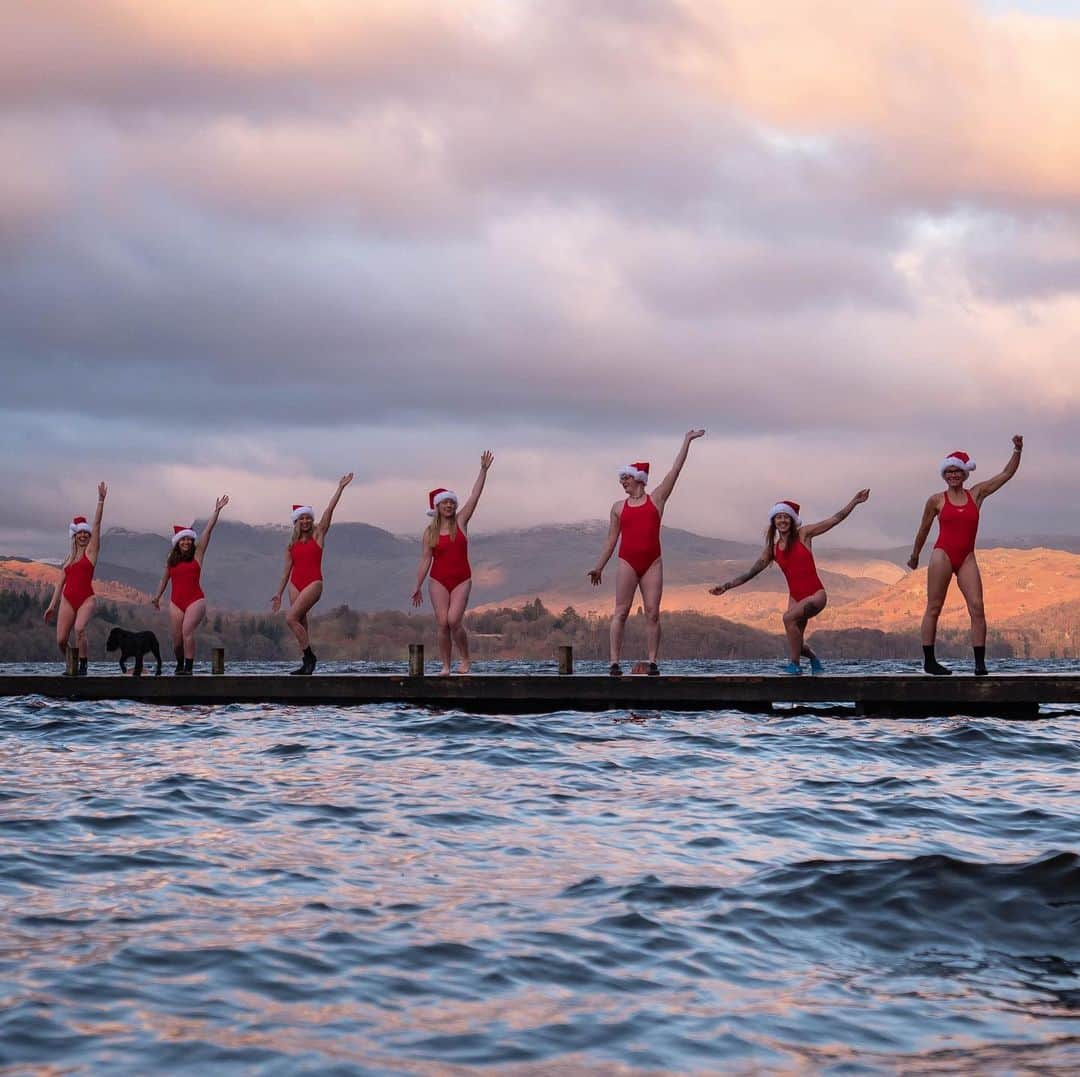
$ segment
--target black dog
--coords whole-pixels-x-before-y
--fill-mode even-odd
[[[106,651],[120,650],[119,664],[122,672],[126,674],[126,659],[135,657],[134,676],[141,676],[143,672],[143,656],[148,653],[154,654],[157,664],[155,675],[160,675],[162,670],[162,660],[156,635],[152,631],[133,632],[114,627],[109,634],[106,645]]]

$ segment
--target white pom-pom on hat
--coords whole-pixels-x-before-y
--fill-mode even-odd
[[[967,453],[960,450],[955,450],[948,455],[941,463],[940,472],[943,478],[946,470],[950,468],[958,468],[964,470],[969,474],[976,469],[976,464]]]
[[[801,506],[797,503],[789,500],[782,500],[775,504],[769,511],[769,518],[770,522],[779,514],[787,514],[792,518],[796,527],[800,527],[802,523],[800,515],[800,510]]]

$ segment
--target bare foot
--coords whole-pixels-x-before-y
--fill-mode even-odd
[[[463,675],[469,674],[471,670],[471,662],[463,662],[460,662],[455,672],[456,674]]]
[[[440,671],[438,675],[443,677],[451,675],[451,670],[449,666],[443,666]]]

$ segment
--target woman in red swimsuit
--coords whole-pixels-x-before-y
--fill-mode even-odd
[[[705,434],[703,429],[687,431],[673,466],[650,496],[644,492],[650,470],[647,461],[621,467],[618,475],[627,498],[612,505],[606,544],[596,566],[587,573],[593,585],[598,587],[602,581],[602,573],[621,537],[617,566],[615,608],[610,628],[610,676],[621,676],[620,657],[626,621],[636,592],[640,589],[647,625],[648,675],[658,675],[657,658],[661,633],[659,617],[663,586],[663,573],[660,540],[660,527],[664,509],[686,460],[691,442]]]
[[[1014,435],[1012,456],[1001,473],[966,490],[964,484],[976,465],[965,452],[954,451],[941,464],[941,474],[947,485],[947,489],[930,497],[926,504],[908,564],[911,569],[917,568],[920,554],[936,515],[939,523],[939,536],[930,556],[927,578],[927,604],[921,627],[925,673],[938,676],[951,675],[951,670],[936,661],[935,648],[937,624],[951,580],[954,575],[966,602],[970,617],[976,676],[986,676],[988,672],[985,662],[986,624],[981,576],[974,553],[976,536],[982,502],[1015,475],[1020,463],[1023,446],[1023,436]]]
[[[61,655],[66,656],[71,632],[74,627],[79,657],[78,675],[87,675],[88,658],[86,628],[96,608],[92,580],[100,548],[100,534],[104,503],[107,491],[106,483],[99,483],[97,507],[92,527],[82,515],[75,517],[69,527],[71,550],[62,567],[62,573],[43,617],[48,624],[55,616],[57,627],[57,642]]]
[[[802,524],[798,502],[780,501],[770,511],[765,547],[761,556],[747,572],[729,581],[711,588],[709,593],[718,596],[749,581],[775,561],[785,576],[789,589],[789,605],[782,618],[789,647],[789,661],[784,671],[795,676],[801,673],[801,657],[808,657],[812,674],[820,674],[824,668],[817,656],[805,643],[805,632],[809,620],[821,612],[827,604],[827,593],[817,573],[811,547],[813,538],[826,533],[848,517],[855,506],[868,500],[870,491],[864,488],[856,494],[847,505],[829,518],[814,524]]]
[[[302,653],[302,665],[290,675],[311,675],[316,667],[317,657],[310,648],[307,615],[323,594],[322,558],[326,535],[331,525],[333,513],[345,488],[353,479],[353,472],[342,477],[319,522],[315,524],[313,508],[306,505],[292,505],[293,530],[290,543],[286,550],[284,572],[277,592],[270,601],[273,612],[279,612],[283,591],[289,586],[290,606],[285,622],[296,638]]]
[[[442,488],[430,491],[428,515],[433,517],[422,538],[423,550],[417,573],[416,586],[411,597],[413,606],[418,608],[422,603],[422,584],[430,569],[429,594],[437,621],[439,654],[442,662],[441,675],[449,675],[451,671],[452,645],[456,644],[460,655],[456,673],[467,674],[471,668],[467,637],[462,623],[471,587],[471,570],[468,559],[468,544],[466,530],[484,487],[487,472],[495,458],[489,450],[482,453],[480,471],[468,499],[459,511],[457,494]]]
[[[195,652],[195,631],[206,615],[206,599],[200,585],[202,563],[214,528],[222,510],[229,502],[228,496],[224,495],[218,499],[201,537],[197,536],[193,528],[174,526],[172,547],[158,591],[152,600],[154,607],[160,609],[160,600],[167,585],[171,584],[169,612],[171,633],[177,665],[175,675],[192,675]]]

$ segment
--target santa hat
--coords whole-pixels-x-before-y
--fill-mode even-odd
[[[197,535],[193,528],[182,525],[174,525],[174,533],[171,541],[174,548],[182,538],[191,538],[193,541],[197,539]]]
[[[295,523],[301,516],[306,515],[314,517],[314,512],[311,506],[299,504],[292,505],[291,520]]]
[[[69,526],[69,534],[73,537],[80,532],[92,533],[92,528],[88,523],[84,516],[75,516]]]
[[[940,468],[940,472],[943,478],[946,469],[953,468],[960,468],[969,474],[976,469],[976,465],[966,452],[955,450],[948,455],[942,462]]]
[[[426,515],[431,516],[436,516],[436,506],[443,501],[450,500],[454,502],[456,507],[459,503],[458,496],[454,492],[444,488],[437,488],[429,492],[429,509]]]
[[[792,518],[796,527],[802,526],[802,522],[800,516],[800,505],[793,501],[787,500],[782,500],[777,503],[770,509],[769,518],[771,523],[778,514],[787,514]]]
[[[638,461],[631,464],[624,465],[619,468],[619,478],[629,477],[642,483],[648,483],[650,463]]]

